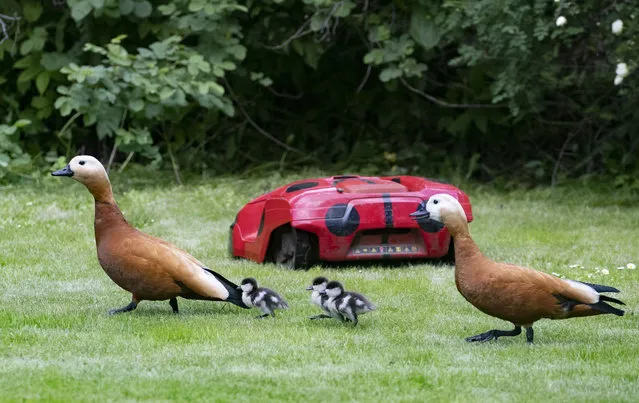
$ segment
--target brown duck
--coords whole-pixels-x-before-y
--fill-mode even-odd
[[[249,308],[243,303],[236,285],[219,274],[209,269],[188,253],[163,240],[139,231],[128,223],[116,204],[108,176],[102,164],[92,156],[81,155],[73,158],[67,166],[60,170],[52,172],[52,176],[68,176],[85,185],[95,200],[95,218],[94,225],[98,259],[105,272],[115,283],[132,294],[132,302],[123,308],[109,310],[110,314],[133,311],[141,300],[168,300],[174,313],[178,313],[177,297],[200,300],[227,301],[244,308]]]
[[[533,323],[542,318],[561,319],[611,313],[621,317],[625,312],[608,304],[610,302],[624,305],[622,301],[600,294],[602,292],[620,292],[615,288],[607,286],[562,279],[531,269],[511,264],[495,262],[483,255],[471,237],[463,208],[455,198],[446,194],[436,194],[420,204],[416,212],[410,214],[426,232],[437,232],[445,226],[453,237],[455,250],[455,278],[457,289],[467,301],[486,314],[511,322],[515,325],[514,330],[508,331],[494,329],[465,339],[470,342],[491,340],[499,337],[520,335],[522,326],[526,329],[526,337],[529,344],[533,342]]]

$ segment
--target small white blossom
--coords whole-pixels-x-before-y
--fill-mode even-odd
[[[612,23],[612,32],[617,35],[618,35],[622,32],[623,28],[623,22],[619,19],[618,19]]]
[[[623,81],[623,77],[618,75],[617,75],[614,80],[614,84],[615,86],[620,85]]]
[[[621,76],[622,78],[628,75],[628,71],[627,64],[625,63],[618,63],[616,67],[616,74],[617,76]]]
[[[572,264],[567,267],[571,268],[582,268],[584,267],[580,264]]]
[[[559,0],[554,0],[555,3],[559,3],[561,1]]]
[[[592,278],[593,276],[593,274],[589,273],[587,275],[588,278]]]
[[[604,268],[604,269],[601,270],[601,273],[605,275],[608,275],[609,274],[609,270]]]
[[[618,268],[617,266],[617,270],[623,270],[627,267],[623,266],[619,266]]]
[[[636,269],[636,265],[633,263],[629,263],[625,266],[629,269],[632,270]]]
[[[556,21],[556,25],[559,27],[560,27],[566,24],[567,20],[564,16],[559,16]]]

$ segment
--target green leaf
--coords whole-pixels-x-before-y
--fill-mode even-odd
[[[29,55],[19,60],[15,63],[13,67],[19,69],[25,69],[33,65],[35,60],[33,56]]]
[[[35,96],[31,101],[31,106],[32,106],[37,109],[43,109],[43,108],[51,106],[51,102],[48,98],[41,96]]]
[[[71,14],[72,18],[76,21],[80,21],[86,17],[90,14],[93,8],[88,0],[81,0],[72,6],[71,7]]]
[[[64,53],[52,52],[47,52],[42,54],[40,61],[41,66],[45,68],[48,71],[58,71],[64,66],[68,65],[71,61],[70,57]]]
[[[212,91],[214,95],[219,96],[221,97],[225,92],[224,87],[223,87],[215,82],[211,81],[210,83],[209,81],[209,86]]]
[[[145,102],[141,99],[136,99],[131,101],[130,101],[128,105],[129,109],[130,109],[135,112],[139,112],[143,110],[145,105]]]
[[[438,45],[441,38],[441,34],[436,26],[434,21],[429,17],[423,8],[419,6],[415,6],[411,15],[410,28],[410,34],[413,39],[423,47],[426,49],[430,49]]]
[[[38,20],[42,14],[43,8],[40,1],[29,1],[24,4],[23,8],[23,12],[26,20],[30,22],[34,22]]]
[[[160,99],[163,100],[169,99],[175,93],[175,89],[167,87],[165,87],[161,90],[160,95]]]
[[[132,0],[121,0],[120,5],[120,13],[123,15],[128,15],[132,13],[135,7],[135,2]]]
[[[41,71],[38,75],[36,79],[36,87],[39,93],[42,94],[45,92],[49,84],[50,78],[49,73],[46,71]]]
[[[163,15],[169,15],[174,13],[176,9],[176,7],[174,3],[170,3],[168,4],[159,6],[158,9]]]
[[[20,54],[25,55],[29,54],[33,48],[34,46],[33,40],[32,39],[28,39],[24,41],[23,41],[20,47]]]
[[[89,3],[96,9],[102,9],[104,6],[104,0],[89,0]]]
[[[150,16],[152,12],[152,6],[149,2],[145,0],[146,1],[139,2],[135,4],[135,8],[134,13],[137,16],[141,18],[145,18]]]
[[[27,119],[20,119],[14,123],[14,126],[18,128],[21,128],[27,126],[31,124],[31,121]]]
[[[402,76],[402,70],[395,66],[390,66],[381,71],[379,77],[382,82],[387,82],[391,80]]]
[[[36,67],[31,67],[25,70],[18,76],[17,83],[25,83],[29,82],[35,78],[40,72],[42,67],[38,66]]]

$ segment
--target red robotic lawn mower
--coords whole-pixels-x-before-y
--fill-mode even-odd
[[[240,210],[230,228],[229,250],[233,257],[240,257],[260,262],[274,262],[294,269],[307,268],[320,261],[335,262],[366,260],[439,258],[450,262],[454,261],[454,250],[450,235],[445,228],[435,233],[425,232],[409,215],[424,201],[435,193],[447,193],[458,199],[466,213],[468,221],[472,221],[472,211],[468,196],[455,186],[419,177],[409,176],[368,177],[353,175],[343,175],[324,178],[300,180],[278,188],[251,201]]]

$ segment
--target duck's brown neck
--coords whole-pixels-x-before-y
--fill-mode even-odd
[[[95,202],[95,214],[94,225],[96,242],[99,246],[101,240],[112,231],[121,231],[123,227],[126,228],[130,227],[120,210],[115,202],[111,203],[103,202],[96,199]]]
[[[87,188],[93,196],[96,202],[100,202],[112,204],[116,204],[115,200],[113,196],[111,185],[108,179],[99,177],[94,179],[84,181],[84,183]]]
[[[473,240],[469,232],[468,222],[467,222],[466,218],[457,214],[451,215],[444,217],[444,224],[453,238],[455,250],[456,271],[461,270],[472,269],[477,259],[487,259],[485,257]]]

